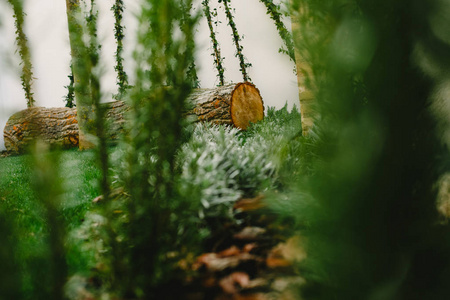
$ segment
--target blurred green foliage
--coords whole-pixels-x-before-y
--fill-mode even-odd
[[[33,107],[35,104],[34,94],[32,90],[33,79],[34,79],[33,75],[30,50],[28,43],[28,39],[24,31],[25,17],[26,15],[23,8],[23,0],[8,0],[8,3],[12,6],[14,15],[16,32],[16,36],[17,50],[19,54],[21,59],[22,71],[21,77],[22,87],[25,93],[25,97],[27,101],[27,107]]]
[[[115,20],[114,29],[114,34],[117,46],[115,54],[116,64],[114,68],[117,74],[117,81],[118,91],[117,95],[112,96],[119,101],[124,95],[124,94],[129,87],[128,84],[128,76],[124,69],[123,64],[123,39],[125,38],[124,27],[122,24],[123,17],[123,13],[125,9],[124,5],[123,0],[115,0],[114,5],[110,8],[113,12]]]
[[[135,243],[129,235],[131,221],[129,211],[131,195],[126,188],[128,163],[126,158],[131,150],[124,142],[108,152],[111,166],[112,191],[108,199],[104,197],[93,205],[92,200],[101,193],[100,182],[102,176],[98,163],[97,151],[51,153],[49,158],[60,161],[59,167],[49,162],[42,156],[39,165],[47,170],[53,170],[65,175],[52,178],[32,175],[37,162],[30,156],[8,157],[0,160],[2,172],[1,181],[2,206],[11,217],[17,229],[14,236],[25,236],[16,243],[11,242],[7,245],[14,247],[17,260],[22,266],[16,280],[18,293],[22,291],[25,300],[41,293],[45,297],[49,291],[42,290],[44,280],[48,289],[53,286],[49,261],[52,260],[48,242],[51,233],[45,202],[37,201],[32,177],[49,184],[55,180],[64,192],[57,197],[62,200],[58,209],[64,231],[68,278],[65,295],[70,299],[78,298],[80,290],[86,289],[97,298],[124,294],[127,281],[121,281],[123,277],[129,276],[131,260],[129,247]],[[300,164],[298,157],[292,155],[292,150],[302,146],[302,139],[296,137],[301,128],[299,113],[294,108],[290,113],[286,107],[280,110],[269,109],[266,118],[243,132],[227,127],[202,124],[186,128],[183,134],[185,142],[176,154],[175,174],[177,178],[173,183],[173,194],[170,199],[170,225],[160,232],[160,247],[165,250],[157,257],[161,270],[151,293],[166,292],[172,284],[177,284],[189,274],[177,267],[178,260],[194,258],[208,239],[210,231],[226,221],[233,221],[232,204],[241,197],[251,197],[277,189],[286,190],[281,169]],[[39,199],[45,200],[49,189],[40,187]],[[177,298],[179,289],[173,289],[175,295],[165,294],[165,297]],[[143,229],[150,228],[142,222],[134,224]],[[87,277],[94,283],[87,283]]]
[[[1,197],[0,208],[6,218],[2,218],[3,224],[9,224],[4,233],[5,243],[0,247],[3,254],[2,260],[5,264],[0,274],[9,280],[5,282],[16,282],[0,292],[7,292],[13,290],[15,286],[20,291],[16,294],[21,296],[4,299],[54,299],[50,290],[57,287],[56,282],[67,278],[56,275],[59,267],[63,268],[65,264],[60,262],[54,267],[50,262],[57,263],[57,257],[52,254],[50,242],[54,233],[60,239],[64,238],[64,233],[56,233],[60,230],[68,231],[79,227],[83,220],[86,212],[90,209],[92,199],[99,194],[98,183],[99,172],[93,161],[92,152],[67,151],[60,154],[54,153],[42,154],[36,161],[29,155],[1,158],[0,163],[0,193]],[[78,252],[72,244],[61,259],[65,259],[66,253],[69,272],[87,271],[88,266],[82,252]],[[64,181],[58,174],[59,170],[65,174]],[[62,162],[59,166],[53,164],[58,160]],[[53,241],[54,248],[61,242]],[[8,264],[14,266],[14,270],[8,269]],[[35,166],[39,161],[39,168]],[[41,170],[37,174],[35,170]]]
[[[100,144],[97,152],[47,152],[41,149],[32,156],[0,158],[0,259],[5,262],[0,271],[0,296],[13,299],[47,299],[78,298],[80,289],[97,298],[119,297],[130,299],[180,299],[180,283],[188,271],[179,269],[177,262],[195,258],[208,234],[211,219],[222,220],[232,217],[232,203],[241,197],[252,197],[264,192],[273,211],[293,225],[292,230],[303,236],[308,256],[298,268],[307,282],[300,291],[302,299],[448,299],[446,286],[450,273],[449,225],[438,223],[433,186],[440,174],[448,170],[448,152],[434,133],[436,128],[428,110],[428,100],[439,77],[429,76],[426,62],[438,62],[444,69],[447,65],[445,31],[435,30],[433,20],[447,20],[438,13],[446,4],[441,1],[334,0],[330,1],[294,0],[290,12],[300,24],[296,48],[313,71],[299,70],[300,74],[310,74],[306,81],[315,98],[315,126],[307,137],[302,137],[300,116],[296,109],[268,110],[265,119],[243,132],[228,127],[188,124],[182,116],[187,106],[186,99],[193,86],[194,31],[199,15],[185,10],[192,7],[193,1],[145,0],[139,17],[138,46],[135,51],[136,83],[127,96],[130,109],[126,134],[117,148],[108,151],[102,132],[103,116],[100,110],[94,119]],[[80,35],[71,36],[81,54],[73,67],[87,76],[79,88],[89,90],[89,99],[98,106],[101,98],[98,74],[93,69],[98,61],[95,13],[90,11],[90,54]],[[80,29],[80,24],[71,19],[69,30]]]
[[[427,41],[426,49],[434,54],[432,58],[445,64],[446,60],[444,53],[432,52],[434,47],[444,47],[430,27],[430,20],[438,7],[447,5],[437,1],[355,1],[351,0],[311,1],[293,1],[292,12],[299,21],[299,42],[296,46],[313,71],[307,80],[308,86],[315,94],[316,125],[311,134],[315,141],[311,176],[299,180],[287,209],[294,205],[302,235],[306,238],[308,257],[301,270],[308,283],[302,291],[304,299],[447,299],[445,288],[450,269],[448,226],[438,226],[433,186],[442,170],[438,161],[449,154],[436,139],[435,127],[428,110],[428,99],[432,91],[432,82],[413,61],[413,55],[419,41]]]

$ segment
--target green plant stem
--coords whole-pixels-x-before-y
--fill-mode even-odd
[[[50,266],[49,270],[50,274],[45,275],[49,280],[49,286],[43,286],[35,287],[49,299],[61,300],[64,299],[64,286],[66,282],[68,270],[66,260],[66,250],[65,246],[66,228],[64,223],[61,219],[60,214],[63,191],[61,182],[59,161],[60,153],[50,153],[43,144],[38,143],[33,156],[35,166],[33,179],[34,189],[37,199],[44,209],[44,218],[48,228],[48,242],[47,240],[49,255],[48,255]],[[44,282],[43,278],[36,278],[37,281],[41,280]]]
[[[187,71],[193,60],[194,55],[193,30],[198,18],[187,15],[183,8],[191,7],[193,1],[157,0],[147,0],[143,2],[138,35],[138,46],[135,55],[137,68],[136,73],[136,82],[130,96],[131,117],[130,140],[125,182],[130,198],[127,203],[128,223],[124,235],[132,247],[126,248],[128,273],[123,275],[125,279],[124,292],[129,297],[137,297],[136,291],[141,290],[144,295],[139,298],[148,299],[161,299],[170,297],[157,297],[157,285],[166,281],[173,275],[167,266],[168,260],[165,255],[183,240],[178,234],[177,224],[186,224],[180,206],[191,204],[183,201],[176,186],[179,176],[175,166],[175,156],[182,142],[183,116],[186,106],[186,98],[192,88],[191,79],[187,77]],[[144,70],[142,66],[149,66],[149,70]]]
[[[123,40],[125,36],[124,33],[124,27],[122,26],[123,14],[125,8],[122,0],[116,0],[114,4],[111,9],[114,13],[115,22],[114,27],[114,32],[117,45],[115,56],[116,61],[115,70],[117,73],[118,97],[122,96],[128,88],[128,76],[124,69],[123,64],[124,59],[123,58]]]
[[[220,83],[219,85],[222,86],[224,85],[224,76],[223,59],[221,55],[220,48],[220,46],[217,40],[215,31],[213,25],[212,19],[212,15],[209,4],[209,0],[204,0],[202,3],[204,13],[207,19],[208,25],[210,31],[210,35],[211,41],[213,45],[213,53],[211,54],[214,58],[214,63],[216,67],[218,73],[217,76],[219,77]]]
[[[73,67],[71,63],[70,69],[70,73],[68,76],[70,82],[68,83],[70,84],[64,87],[67,88],[67,94],[64,100],[66,101],[65,107],[74,108],[72,107],[76,106],[75,102],[74,87],[74,82]]]
[[[200,82],[197,74],[197,70],[195,62],[195,58],[193,55],[186,74],[188,79],[191,83],[191,88],[200,88]],[[192,4],[189,6],[185,6],[184,2],[181,2],[180,5],[183,13],[182,17],[180,21],[180,26],[183,31],[189,30],[191,24],[188,24],[192,18],[191,13],[192,8]],[[187,48],[189,53],[193,53],[193,49],[195,49],[195,42],[193,39],[188,42]]]
[[[75,97],[77,105],[77,116],[79,127],[79,149],[85,149],[92,148],[93,144],[87,136],[95,134],[95,126],[94,121],[95,117],[90,89],[90,76],[92,69],[89,54],[89,47],[84,44],[83,37],[84,33],[83,26],[80,22],[81,11],[80,0],[66,0],[66,4],[68,23],[70,45],[75,86]]]
[[[279,11],[279,6],[275,5],[272,0],[259,0],[266,6],[267,12],[273,21],[274,21],[278,31],[279,35],[282,39],[288,50],[280,50],[285,53],[289,56],[291,60],[295,62],[295,56],[294,45],[292,35],[287,29],[281,19],[283,15]]]
[[[99,76],[92,71],[90,73],[90,87],[91,97],[96,113],[95,121],[96,133],[98,140],[98,145],[97,149],[100,168],[102,174],[100,182],[100,186],[104,202],[108,202],[110,191],[109,176],[108,178],[109,162],[107,148],[107,143],[105,123],[105,106],[101,106],[101,93]],[[90,38],[89,53],[92,70],[95,70],[99,63],[99,48],[100,48],[97,37],[97,27],[98,11],[96,11],[96,5],[95,0],[91,0],[89,14],[87,18],[88,29]]]
[[[245,58],[243,54],[243,47],[244,46],[240,45],[241,38],[239,34],[230,9],[229,4],[230,0],[219,0],[219,4],[223,2],[225,10],[226,15],[228,20],[228,24],[232,30],[232,35],[233,39],[236,49],[236,57],[238,57],[240,64],[240,70],[243,76],[243,80],[246,81],[251,81],[251,79],[248,74],[247,71],[247,67],[251,67],[251,64],[245,62]]]
[[[16,40],[18,47],[18,51],[22,61],[22,71],[21,78],[23,90],[25,91],[25,96],[27,100],[27,107],[31,107],[35,106],[35,101],[32,90],[33,78],[32,66],[31,59],[30,50],[28,46],[28,41],[23,28],[24,24],[24,20],[25,14],[23,10],[23,4],[22,0],[8,0],[12,7],[14,12],[15,23],[16,31]]]

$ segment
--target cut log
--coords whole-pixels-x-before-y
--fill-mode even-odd
[[[34,140],[40,139],[51,146],[66,148],[78,147],[79,143],[79,131],[76,108],[52,108],[34,107],[20,111],[9,118],[4,130],[4,138],[7,151],[15,153],[24,153]],[[255,123],[264,117],[264,107],[259,91],[253,84],[247,82],[243,83],[233,84],[211,89],[197,89],[190,95],[188,101],[194,106],[185,114],[193,117],[198,121],[232,125],[245,130],[251,123]],[[124,128],[126,111],[130,108],[122,101],[115,101],[103,104],[106,108],[107,138],[111,140],[117,140]]]
[[[54,108],[32,107],[21,111],[11,116],[6,125],[4,131],[4,139],[6,150],[15,153],[20,153],[25,152],[32,142],[38,138],[53,146],[58,146],[64,148],[69,148],[78,146],[78,126],[76,109],[72,108]]]
[[[4,131],[4,138],[5,146],[8,152],[17,153],[21,153],[26,152],[27,148],[37,139],[41,140],[52,147],[56,147],[66,149],[79,146],[79,128],[76,108],[55,108],[33,107],[21,111],[11,116],[6,125]],[[106,135],[109,140],[117,140],[121,132],[123,132],[125,121],[125,113],[128,109],[127,105],[121,101],[115,101],[113,102],[105,103],[106,109],[106,113],[107,131]]]
[[[231,84],[210,89],[199,89],[194,91],[190,96],[188,100],[192,102],[195,107],[187,113],[196,117],[198,121],[208,121],[217,124],[224,124],[233,125],[238,128],[245,130],[251,123],[255,123],[263,119],[264,115],[264,105],[259,90],[252,84],[248,82]]]

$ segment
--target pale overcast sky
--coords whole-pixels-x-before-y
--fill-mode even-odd
[[[240,0],[231,2],[235,10],[235,20],[239,32],[243,37],[244,54],[253,67],[248,71],[253,82],[260,89],[265,106],[281,107],[287,102],[289,107],[299,106],[296,76],[293,74],[294,65],[286,55],[279,54],[278,50],[282,44],[274,24],[267,14],[264,6],[259,0]],[[67,76],[69,73],[70,55],[65,7],[65,1],[57,0],[24,0],[26,16],[25,32],[29,40],[35,81],[33,85],[37,106],[53,107],[64,106],[63,98],[68,91],[63,87],[69,83]],[[16,52],[14,22],[11,9],[5,1],[0,1],[0,131],[0,150],[4,149],[3,130],[9,115],[26,108],[26,101],[21,88],[19,58]],[[100,13],[99,22],[99,34],[102,44],[102,63],[104,71],[101,85],[107,102],[116,91],[114,64],[115,46],[113,28],[114,21],[113,14],[110,9],[115,0],[98,0]],[[206,19],[202,18],[196,34],[198,75],[203,88],[215,87],[218,83],[211,53],[211,47]],[[231,30],[227,25],[223,9],[218,9],[220,23],[217,37],[220,44],[225,66],[225,77],[227,82],[242,82],[238,59],[234,55],[235,51],[231,35]],[[134,16],[139,11],[139,0],[125,0],[126,9],[124,19],[126,30],[125,55],[125,71],[133,78],[133,62],[131,58],[136,24]],[[217,0],[211,0],[211,8],[218,7]],[[286,27],[291,28],[288,22]]]

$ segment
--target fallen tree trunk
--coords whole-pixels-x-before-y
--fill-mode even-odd
[[[78,146],[78,131],[79,131],[77,119],[76,109],[66,108],[54,108],[32,107],[21,111],[11,116],[6,125],[4,131],[4,141],[7,151],[15,153],[20,153],[25,152],[30,145],[38,138],[43,140],[52,146],[58,146],[64,148],[68,148]]]
[[[55,108],[33,107],[21,111],[11,116],[7,122],[4,131],[4,141],[7,152],[18,153],[26,152],[29,147],[35,140],[39,139],[52,147],[67,149],[79,146],[79,126],[77,118],[77,109],[63,107]],[[125,113],[128,109],[127,105],[121,101],[115,101],[103,104],[101,104],[106,106],[106,121],[108,129],[106,135],[109,140],[117,140],[121,132],[123,132],[125,121]]]
[[[34,107],[20,111],[9,118],[4,130],[4,138],[7,151],[15,153],[24,153],[34,140],[40,139],[51,146],[66,148],[78,147],[79,143],[79,131],[76,108],[52,108]],[[255,123],[264,117],[264,107],[259,91],[253,84],[246,82],[245,83],[231,84],[211,89],[197,89],[189,96],[188,101],[193,106],[186,112],[187,116],[193,117],[197,121],[232,125],[241,129],[246,129],[250,123]],[[124,128],[126,111],[130,108],[122,101],[105,103],[106,109],[107,136],[108,140],[117,140]]]
[[[248,82],[231,84],[211,89],[196,89],[190,96],[188,101],[192,103],[194,108],[189,110],[187,114],[196,117],[198,121],[209,121],[216,124],[224,124],[231,125],[244,130],[249,126],[250,122],[255,123],[263,119],[264,113],[264,109],[263,102],[258,89],[252,84]]]

